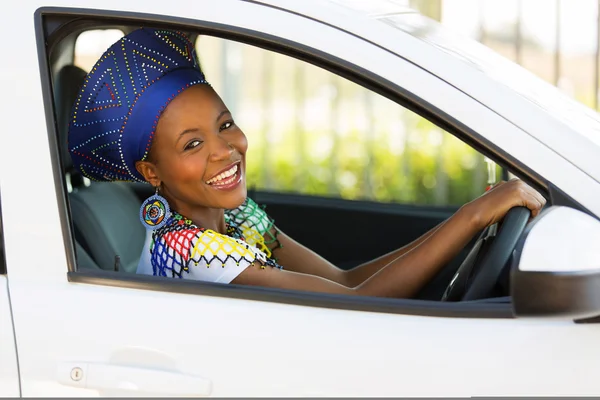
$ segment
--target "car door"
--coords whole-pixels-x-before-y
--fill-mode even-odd
[[[2,221],[2,208],[0,203],[0,397],[19,397],[20,393],[16,346],[10,303],[8,288],[7,274],[4,253]]]
[[[123,18],[122,23],[152,22],[202,28],[246,40],[260,40],[265,47],[275,39],[317,63],[327,61],[332,69],[346,60],[378,82],[394,82],[417,96],[433,102],[445,112],[454,111],[461,122],[491,138],[501,130],[506,141],[528,139],[524,133],[464,94],[411,64],[364,41],[331,27],[273,8],[231,0],[210,3],[210,7],[190,7],[188,2],[128,2],[126,14],[120,1],[89,1],[85,6],[102,11],[47,9],[35,15],[41,61],[35,50],[36,39],[30,21],[40,3],[28,0],[10,23],[0,29],[6,35],[19,28],[27,45],[7,47],[24,66],[13,73],[25,103],[3,100],[0,109],[8,132],[18,132],[22,120],[27,120],[27,135],[2,135],[0,172],[19,164],[34,180],[25,184],[20,174],[2,173],[7,259],[11,269],[9,285],[18,349],[22,396],[192,395],[197,396],[389,396],[551,395],[587,395],[600,393],[597,381],[599,352],[597,325],[575,325],[570,321],[514,320],[508,303],[448,304],[410,300],[366,299],[169,280],[110,272],[78,271],[68,207],[58,160],[51,90],[46,70],[44,45],[42,17]],[[36,165],[23,164],[19,148],[27,148]],[[528,150],[529,155],[548,155],[543,147],[533,144]],[[17,87],[7,82],[8,91]],[[516,158],[527,164],[527,157]]]
[[[16,397],[20,396],[16,348],[9,300],[7,279],[5,275],[0,275],[0,397]]]

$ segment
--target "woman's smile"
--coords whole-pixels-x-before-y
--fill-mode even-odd
[[[211,177],[206,183],[208,185],[215,189],[222,190],[230,190],[235,188],[242,182],[243,178],[243,169],[241,161],[238,161],[232,164],[231,164]]]

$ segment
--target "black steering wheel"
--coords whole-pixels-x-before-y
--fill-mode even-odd
[[[530,209],[523,207],[513,207],[505,216],[499,224],[487,227],[481,234],[451,280],[442,297],[441,301],[462,301],[482,299],[491,293],[503,269],[511,255],[519,238],[523,232],[531,215]],[[498,233],[494,234],[497,227]]]

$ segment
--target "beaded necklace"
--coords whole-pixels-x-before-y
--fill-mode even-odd
[[[208,230],[196,225],[192,220],[173,210],[171,210],[167,223],[153,233],[152,246],[159,245],[152,257],[154,266],[161,270],[161,275],[165,275],[166,270],[171,270],[173,274],[182,277],[180,273],[190,270],[188,266],[177,261],[178,257],[174,257],[174,255],[168,255],[167,246],[175,250],[177,247],[178,238],[182,236],[187,236],[188,241],[183,242],[191,244],[192,237]],[[242,229],[232,219],[226,218],[226,236],[243,241],[246,245],[256,247],[252,244],[249,244],[244,236]],[[277,262],[270,251],[267,254],[257,247],[256,250],[263,254],[261,269],[267,266],[275,268],[284,269]],[[171,259],[179,268],[167,267],[167,260]],[[207,265],[211,264],[216,257],[218,256],[214,255],[206,260]],[[187,250],[179,254],[184,258],[181,261],[188,258]],[[218,259],[224,265],[230,255],[226,254],[224,259]],[[167,242],[158,240],[161,239],[171,238]]]

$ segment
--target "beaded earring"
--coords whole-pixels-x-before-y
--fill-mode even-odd
[[[142,224],[146,229],[155,230],[164,226],[167,221],[167,217],[170,211],[169,205],[166,199],[158,194],[159,189],[157,185],[155,194],[145,200],[140,209],[140,219]]]

